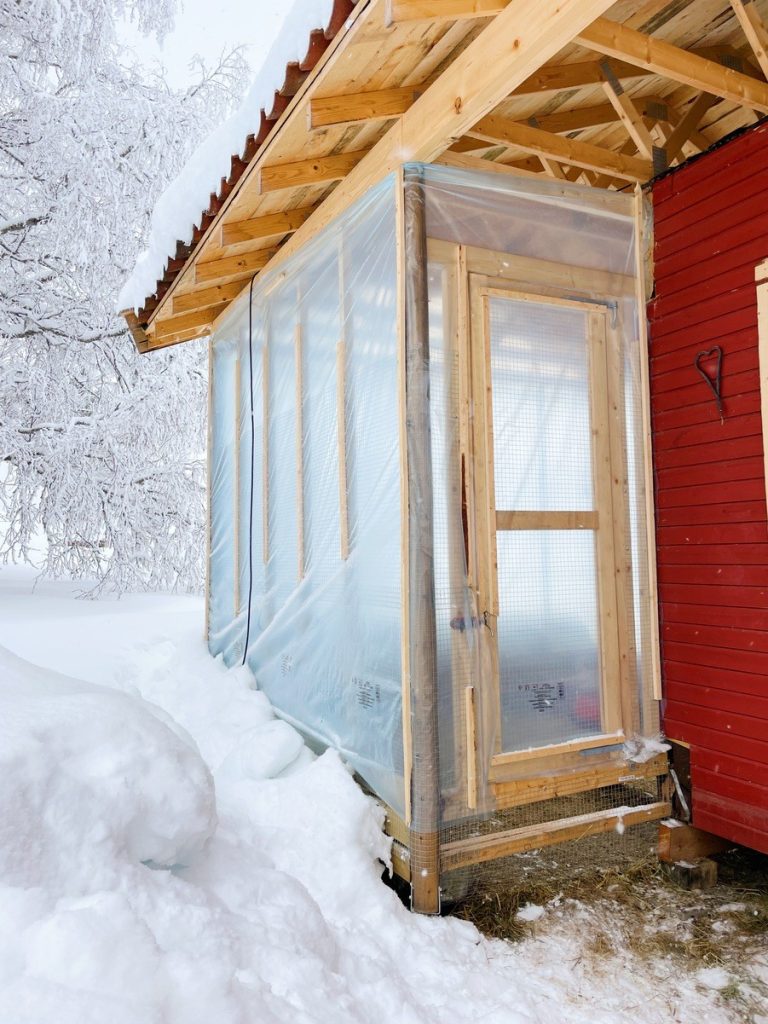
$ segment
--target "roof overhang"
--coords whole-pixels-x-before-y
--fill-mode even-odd
[[[768,39],[757,0],[648,0],[644,3],[604,0],[396,0],[335,0],[330,26],[310,34],[306,60],[288,67],[274,107],[232,161],[232,171],[203,213],[190,243],[179,242],[155,291],[140,310],[124,312],[139,352],[162,348],[206,335],[257,274],[278,265],[385,175],[406,161],[443,162],[512,174],[538,174],[610,189],[633,187],[768,113]]]

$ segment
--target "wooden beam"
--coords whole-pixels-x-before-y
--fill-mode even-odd
[[[768,78],[768,32],[752,0],[729,0],[742,29],[764,75]]]
[[[428,20],[433,22],[450,21],[491,17],[501,12],[510,0],[386,0],[385,24],[389,26],[400,23],[417,20]]]
[[[259,173],[259,189],[261,194],[283,189],[331,183],[342,179],[370,152],[365,150],[319,157],[286,163],[263,166]]]
[[[299,228],[315,210],[315,206],[306,206],[241,221],[226,222],[221,225],[220,244],[222,248],[235,244],[274,237],[291,233]]]
[[[445,871],[467,866],[568,841],[577,840],[593,835],[614,831],[618,825],[626,827],[667,817],[671,811],[671,804],[661,801],[636,807],[604,810],[504,831],[461,839],[445,844],[441,851],[441,868]]]
[[[610,63],[606,60],[603,64],[604,76],[603,89],[608,100],[630,137],[634,142],[640,154],[647,159],[652,159],[654,144],[650,133],[646,127],[641,114],[623,88],[610,69]]]
[[[149,341],[148,337],[132,309],[127,309],[120,312],[125,320],[134,342],[135,346],[139,352],[145,351]]]
[[[593,85],[600,85],[603,80],[603,70],[599,61],[591,60],[565,65],[545,65],[519,85],[514,91],[514,96],[557,92],[577,89]],[[629,63],[618,61],[611,61],[611,69],[618,80],[650,76],[652,72]]]
[[[470,133],[481,138],[502,142],[538,156],[545,156],[571,165],[612,175],[625,180],[643,183],[652,176],[652,168],[649,161],[627,156],[589,144],[557,135],[494,115],[489,115],[473,126]]]
[[[275,249],[260,249],[254,251],[206,262],[198,262],[195,266],[195,279],[197,283],[209,282],[215,280],[236,277],[249,276],[263,268],[274,254]]]
[[[556,162],[540,154],[538,158],[546,175],[551,178],[559,180],[565,180],[565,173],[560,165]]]
[[[230,283],[190,292],[174,294],[172,302],[173,313],[177,314],[204,308],[233,300],[248,284],[247,280],[241,279]]]
[[[600,18],[576,35],[575,42],[611,57],[633,63],[650,72],[682,83],[698,90],[714,94],[737,104],[768,112],[768,84],[692,53],[604,18]]]
[[[533,126],[558,134],[564,134],[613,123],[617,121],[618,115],[614,105],[611,102],[568,110],[559,110],[551,114],[537,115],[528,122]],[[641,117],[649,117],[657,121],[669,119],[669,108],[666,100],[656,97],[639,97],[632,102]]]
[[[706,111],[717,102],[716,98],[708,94],[704,93],[693,102],[688,111],[677,124],[667,138],[663,148],[667,167],[677,158],[686,142],[690,139]],[[705,139],[706,144],[704,148],[708,148],[709,144]]]
[[[612,0],[561,0],[556,4],[542,6],[540,0],[511,0],[508,6],[484,28],[442,74],[360,161],[307,222],[285,242],[272,262],[273,267],[280,265],[370,188],[401,165],[406,154],[409,161],[431,162],[509,95],[515,88],[571,41],[574,34],[610,8]]]
[[[334,125],[358,123],[397,117],[406,111],[413,103],[423,89],[411,86],[356,93],[311,98],[309,106],[309,128],[314,129]]]
[[[197,328],[209,327],[213,322],[227,307],[228,302],[222,302],[217,305],[211,306],[204,309],[169,317],[162,320],[155,320],[150,328],[152,341],[161,339]]]
[[[440,165],[477,172],[531,178],[541,178],[543,173],[541,170],[532,170],[528,164],[522,166],[517,163],[505,163],[500,161],[488,160],[475,156],[450,152],[446,152],[432,162]]]
[[[211,325],[204,325],[204,326],[177,333],[160,338],[156,341],[148,343],[142,351],[147,352],[171,347],[177,344],[185,343],[202,339],[210,336],[211,332]]]
[[[737,844],[673,819],[659,823],[659,829],[657,853],[660,860],[667,863],[674,863],[678,861],[695,861],[700,858],[724,852]]]

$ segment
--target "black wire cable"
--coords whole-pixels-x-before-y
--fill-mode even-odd
[[[253,586],[253,518],[254,496],[254,472],[253,461],[255,445],[254,403],[253,384],[253,352],[252,348],[253,340],[253,292],[256,276],[251,279],[249,290],[248,345],[249,358],[248,362],[249,384],[251,445],[250,452],[250,486],[249,509],[249,535],[248,588],[247,620],[242,665],[246,665],[251,626]],[[268,443],[266,436],[263,444]]]

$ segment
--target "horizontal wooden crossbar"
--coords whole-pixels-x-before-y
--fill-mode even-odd
[[[291,233],[299,228],[315,210],[315,206],[306,206],[292,209],[269,215],[257,217],[246,220],[229,222],[222,225],[220,242],[222,247]]]
[[[701,91],[708,92],[740,105],[744,105],[768,113],[768,83],[720,65],[703,57],[604,18],[599,18],[578,34],[576,41],[582,45],[614,58],[633,63],[646,70]]]
[[[496,511],[496,529],[504,531],[524,530],[597,530],[599,525],[599,516],[597,511]]]
[[[631,808],[626,807],[604,810],[586,814],[450,842],[441,847],[441,870],[448,871],[520,853],[615,830],[617,826],[626,827],[667,817],[671,812],[671,803],[665,801],[646,804]]]

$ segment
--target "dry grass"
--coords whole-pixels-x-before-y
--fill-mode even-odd
[[[566,915],[569,901],[596,910],[593,932],[585,938],[585,948],[597,963],[609,957],[618,937],[624,947],[640,959],[668,959],[690,969],[713,966],[736,967],[754,950],[765,950],[765,937],[768,932],[768,858],[744,850],[719,858],[719,885],[705,892],[682,890],[655,859],[648,859],[623,870],[598,870],[568,879],[529,878],[522,882],[472,891],[454,910],[454,914],[473,923],[486,935],[516,941],[530,936],[540,925],[527,923],[516,915],[527,903],[552,908]],[[599,923],[609,921],[611,934]]]

